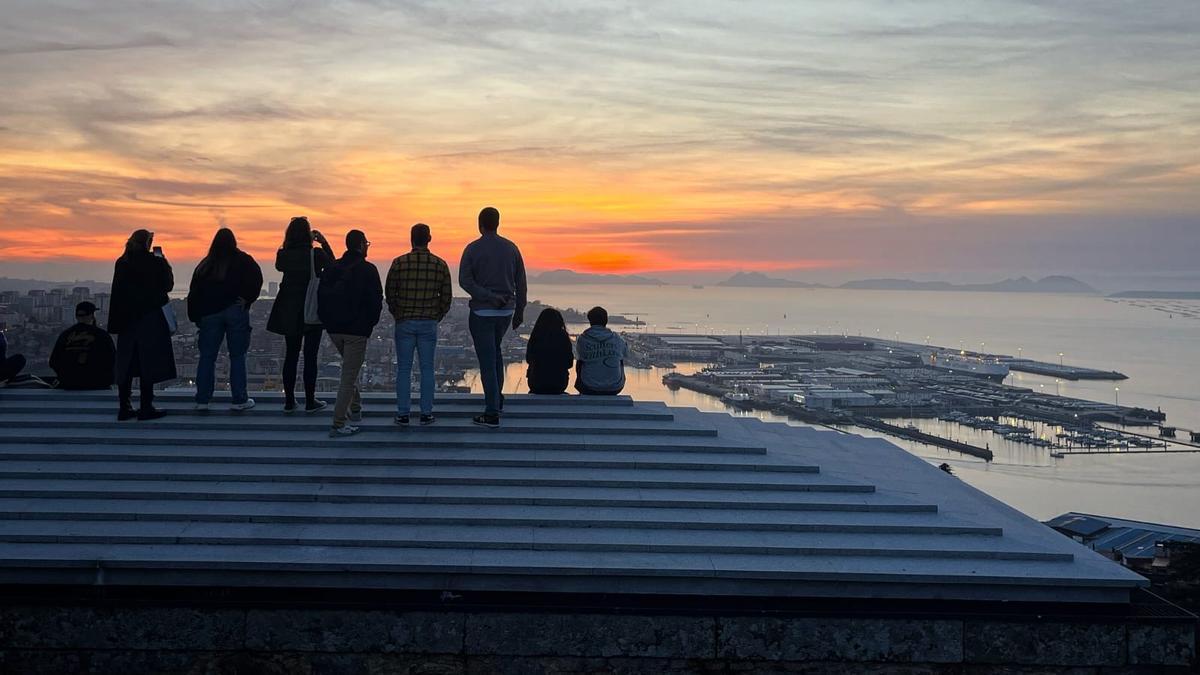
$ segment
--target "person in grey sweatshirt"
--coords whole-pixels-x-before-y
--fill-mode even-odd
[[[608,312],[603,307],[593,307],[587,314],[590,325],[576,340],[577,375],[575,386],[579,393],[587,395],[615,395],[621,392],[625,384],[624,361],[629,356],[629,350],[622,338],[607,327]]]
[[[459,286],[470,295],[469,327],[480,368],[485,401],[485,413],[472,419],[475,424],[491,428],[499,427],[499,416],[503,406],[504,362],[501,345],[504,336],[510,326],[515,330],[523,323],[527,297],[526,272],[520,251],[514,243],[498,235],[500,215],[497,209],[488,206],[479,212],[478,225],[481,236],[465,248],[459,265]]]

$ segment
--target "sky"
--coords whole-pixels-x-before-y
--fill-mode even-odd
[[[177,267],[195,264],[222,223],[268,268],[289,217],[303,214],[334,240],[353,227],[366,231],[376,259],[406,252],[409,226],[418,221],[433,227],[435,251],[455,264],[483,205],[501,209],[503,233],[519,243],[530,268],[715,279],[743,269],[817,281],[882,276],[984,280],[1019,273],[1198,280],[1200,261],[1200,13],[1194,0],[1164,2],[782,1],[308,1],[0,0],[0,275],[54,279],[106,279],[129,231],[147,227]]]

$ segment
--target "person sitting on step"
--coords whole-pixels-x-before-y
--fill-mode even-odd
[[[109,389],[114,382],[115,346],[109,333],[97,325],[95,305],[87,300],[77,304],[75,311],[76,324],[68,328],[60,334],[53,348],[49,361],[58,378],[58,387],[67,390],[96,390]]]
[[[586,314],[591,326],[581,334],[576,342],[577,369],[576,388],[583,395],[615,395],[620,393],[625,384],[624,361],[629,355],[629,349],[621,337],[607,328],[608,314],[603,307],[594,307]]]
[[[570,370],[574,363],[571,340],[562,314],[557,309],[547,308],[539,314],[529,337],[526,356],[527,370],[526,375],[530,393],[535,394],[557,395],[565,393],[568,385]]]

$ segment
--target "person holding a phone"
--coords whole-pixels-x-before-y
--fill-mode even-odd
[[[325,408],[327,403],[316,398],[316,384],[319,366],[318,358],[323,326],[319,323],[307,323],[305,317],[306,292],[311,279],[319,276],[336,258],[332,248],[321,232],[312,229],[307,217],[300,216],[290,219],[282,244],[277,252],[275,267],[283,276],[268,319],[267,330],[285,338],[285,356],[282,373],[285,396],[284,411],[291,414],[296,408],[295,390],[300,354],[304,355],[303,381],[305,393],[305,412],[314,413]]]
[[[177,378],[170,330],[164,308],[169,302],[169,294],[174,284],[173,272],[160,247],[153,246],[154,233],[140,229],[133,232],[126,243],[124,252],[115,262],[110,301],[108,331],[117,336],[116,373],[119,397],[118,420],[138,419],[149,420],[161,417],[166,413],[153,406],[154,384]],[[140,379],[139,409],[135,410],[132,401],[132,381],[135,376]]]

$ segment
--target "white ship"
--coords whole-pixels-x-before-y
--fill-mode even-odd
[[[1009,367],[994,357],[989,357],[960,354],[931,352],[922,356],[922,360],[925,365],[935,369],[947,371],[951,373],[982,377],[1001,382],[1009,375]]]

